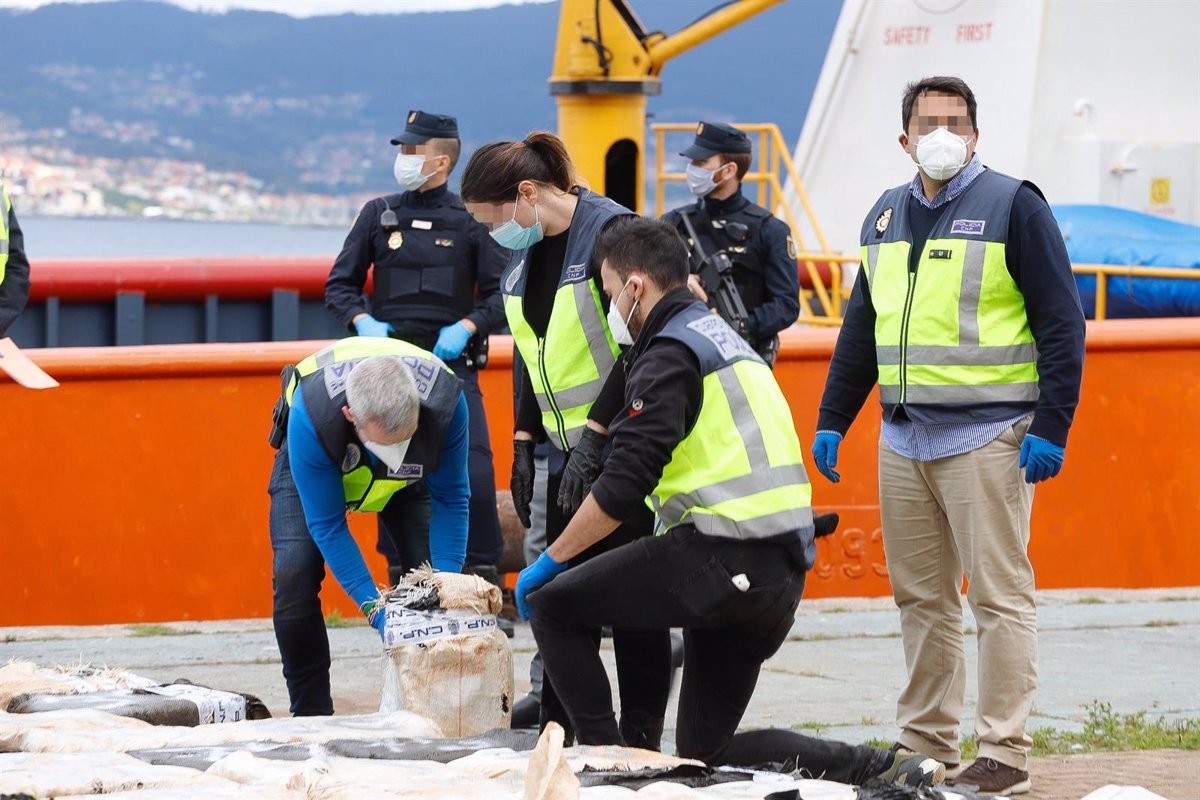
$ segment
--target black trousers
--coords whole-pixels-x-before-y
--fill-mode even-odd
[[[617,680],[623,721],[630,730],[640,729],[645,723],[663,719],[666,712],[671,680],[671,654],[669,626],[612,624]],[[654,522],[653,513],[647,508],[645,513],[625,522],[609,537],[571,560],[569,569],[558,578],[564,577],[613,548],[652,537]],[[559,510],[557,499],[567,458],[562,451],[552,447],[548,462],[547,499],[547,546],[556,541],[571,519]],[[556,691],[557,678],[546,669],[542,692],[542,726],[551,721],[559,722],[570,732],[572,719]],[[601,627],[610,623],[599,622],[581,631],[593,658],[599,663]],[[604,693],[610,692],[607,676],[601,668]]]
[[[467,366],[465,360],[459,359],[448,364],[462,380],[469,414],[469,444],[468,467],[471,496],[469,503],[469,525],[465,567],[498,564],[504,551],[497,508],[494,469],[487,422],[476,370]],[[423,481],[397,494],[391,504],[404,507],[395,514],[379,516],[376,548],[388,561],[391,571],[407,572],[429,558],[429,497]]]
[[[605,670],[593,643],[596,626],[652,630],[683,627],[685,649],[676,734],[678,754],[714,765],[751,766],[790,761],[809,775],[858,784],[890,767],[892,754],[875,748],[824,741],[789,731],[771,730],[735,733],[756,685],[762,663],[777,651],[790,631],[806,578],[783,545],[703,535],[684,525],[662,536],[637,539],[568,570],[528,597],[533,610],[532,626],[545,666],[581,744],[609,745],[621,743]],[[750,586],[742,592],[732,578],[744,574]]]
[[[430,560],[429,531],[431,509],[428,489],[424,481],[419,481],[395,493],[382,511],[377,514],[377,551],[386,557],[389,568],[389,581],[395,583],[396,578]]]

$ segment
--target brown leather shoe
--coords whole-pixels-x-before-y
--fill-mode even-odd
[[[947,782],[947,786],[975,786],[977,793],[998,796],[1008,796],[1028,792],[1031,788],[1029,773],[1004,764],[990,758],[978,758],[952,781]]]

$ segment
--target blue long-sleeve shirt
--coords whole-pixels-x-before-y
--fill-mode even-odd
[[[349,530],[346,519],[345,498],[340,468],[322,448],[300,391],[294,394],[288,425],[289,466],[300,498],[309,532],[337,581],[359,607],[379,594],[361,553]],[[444,442],[440,468],[425,476],[431,500],[430,543],[431,564],[435,570],[459,572],[464,564],[467,538],[470,489],[467,468],[469,435],[467,403],[461,394]],[[364,456],[377,463],[374,455],[364,450]]]

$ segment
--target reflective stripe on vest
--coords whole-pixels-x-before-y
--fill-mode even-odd
[[[289,406],[301,379],[323,370],[325,390],[331,398],[343,391],[353,364],[372,356],[392,356],[400,358],[410,369],[420,398],[426,403],[433,395],[444,372],[454,375],[448,367],[429,352],[404,341],[377,337],[352,337],[335,342],[298,363],[296,375],[285,393]],[[389,477],[385,467],[373,468],[366,456],[355,444],[361,464],[345,463],[345,459],[329,454],[340,462],[345,502],[349,509],[364,512],[380,512],[396,492],[412,483],[414,479]],[[339,365],[349,365],[351,369],[338,370]],[[457,403],[457,389],[453,393]]]
[[[692,524],[700,533],[742,539],[761,539],[793,533],[812,539],[811,491],[790,409],[770,369],[723,320],[708,313],[701,303],[682,311],[659,335],[685,342],[698,356],[704,376],[701,408],[693,429],[676,447],[648,503],[659,516],[661,532],[682,524]]]
[[[544,339],[539,338],[524,317],[524,300],[529,250],[514,252],[501,280],[506,317],[516,345],[527,368],[541,414],[543,427],[550,442],[562,450],[572,449],[581,439],[590,409],[618,358],[620,350],[609,330],[599,291],[595,284],[591,263],[595,240],[606,223],[615,216],[633,213],[604,197],[582,190],[568,236],[565,258]]]
[[[875,334],[881,401],[886,404],[964,405],[1035,402],[1038,397],[1037,349],[1029,328],[1022,294],[1007,269],[1005,254],[1009,209],[1020,182],[989,170],[981,174],[962,195],[946,204],[921,252],[915,274],[909,268],[912,235],[908,222],[909,189],[907,185],[886,192],[864,225],[861,258],[876,315]],[[888,219],[883,232],[872,222]]]
[[[0,183],[0,285],[4,281],[9,254],[9,234],[8,223],[11,206],[11,201],[2,180]]]
[[[523,317],[521,297],[510,296],[505,299],[505,309],[515,341],[527,366],[547,435],[554,444],[564,450],[573,448],[582,436],[590,409],[615,363],[619,350],[603,316],[600,297],[592,279],[562,286],[557,290],[545,339],[539,339]]]

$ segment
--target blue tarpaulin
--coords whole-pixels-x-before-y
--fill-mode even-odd
[[[1200,316],[1200,227],[1115,207],[1091,205],[1058,205],[1053,210],[1062,231],[1072,263],[1194,268],[1198,271],[1197,279],[1176,279],[1109,276],[1107,289],[1107,317],[1114,318]],[[1094,316],[1096,283],[1095,275],[1075,275],[1085,313],[1090,318]]]

